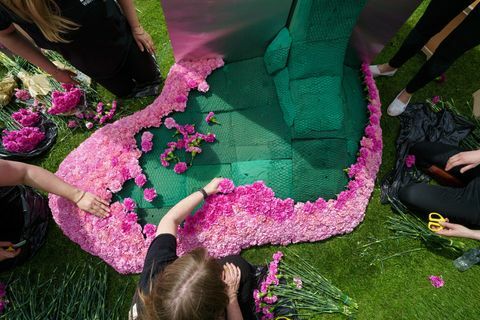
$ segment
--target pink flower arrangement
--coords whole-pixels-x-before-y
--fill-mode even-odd
[[[143,187],[147,181],[146,176],[143,174],[141,174],[137,176],[134,180],[135,184],[139,187]]]
[[[70,84],[62,84],[63,92],[58,90],[53,91],[51,95],[52,103],[52,107],[48,111],[49,114],[57,115],[58,114],[65,114],[70,112],[74,110],[78,106],[81,101],[83,94],[84,94],[82,90]]]
[[[31,110],[23,108],[22,108],[12,114],[12,118],[23,126],[26,127],[31,127],[35,126],[39,122],[41,118],[38,112],[35,112]]]
[[[186,163],[184,162],[178,162],[174,167],[174,169],[173,169],[175,173],[180,174],[184,173],[188,168]]]
[[[144,199],[149,202],[152,202],[157,196],[156,190],[153,188],[148,188],[144,190]]]
[[[218,189],[219,192],[225,194],[231,193],[234,191],[235,187],[233,181],[229,179],[223,179],[220,183]]]
[[[208,124],[212,124],[211,123],[215,124],[219,124],[215,116],[214,112],[209,112],[206,117],[205,120]]]
[[[278,267],[281,260],[283,256],[283,252],[277,251],[273,256],[273,260],[269,263],[268,273],[264,281],[260,285],[260,290],[254,289],[253,293],[255,304],[255,311],[262,314],[261,320],[272,319],[274,318],[274,314],[272,313],[273,307],[272,305],[276,303],[278,299],[275,295],[269,294],[269,287],[273,285],[278,285],[279,283]]]
[[[15,130],[11,131],[7,130],[3,130],[3,134],[2,141],[3,145],[7,151],[17,153],[24,153],[29,152],[35,149],[39,143],[40,143],[45,139],[45,135],[39,128],[35,127],[24,127],[19,130]]]
[[[27,101],[27,100],[31,99],[31,96],[28,91],[29,90],[19,89],[16,88],[15,91],[15,97],[19,100],[23,101]]]
[[[142,151],[146,153],[152,150],[153,149],[153,145],[152,138],[153,140],[153,135],[151,132],[147,131],[146,131],[142,134],[141,139],[141,147]]]
[[[370,114],[357,161],[347,171],[351,179],[346,188],[337,198],[326,201],[321,198],[314,202],[296,203],[291,199],[277,199],[273,191],[260,182],[247,186],[238,186],[232,193],[210,196],[200,210],[186,221],[183,228],[179,228],[177,253],[181,255],[199,246],[205,246],[211,255],[218,257],[239,253],[243,249],[256,245],[275,244],[284,244],[319,241],[334,236],[351,232],[363,219],[381,162],[382,146],[382,134],[379,122],[381,117],[380,98],[367,64],[362,66],[369,97],[368,110]],[[186,102],[176,102],[176,96],[184,95],[204,81],[213,70],[223,65],[222,59],[206,59],[208,60],[179,62],[171,68],[161,95],[149,106],[96,131],[76,149],[66,157],[60,166],[57,175],[68,182],[92,192],[108,200],[112,199],[112,192],[118,192],[128,178],[132,179],[143,173],[138,160],[142,154],[136,146],[135,136],[145,128],[160,126],[163,118],[174,111],[180,112],[185,110]],[[125,215],[123,204],[116,201],[111,206],[111,216],[105,219],[99,219],[82,211],[69,201],[51,194],[49,198],[54,219],[66,235],[88,252],[98,256],[121,273],[140,273],[148,247],[153,238],[145,238],[142,228],[136,221],[126,233],[121,230]],[[128,176],[122,174],[122,167],[128,171]],[[111,162],[116,158],[116,164],[113,168]]]
[[[167,129],[176,129],[175,136],[179,134],[183,136],[175,142],[171,142],[167,143],[167,147],[160,156],[160,160],[163,167],[168,167],[171,161],[176,161],[177,163],[174,167],[174,172],[178,174],[185,172],[188,168],[186,162],[180,162],[179,158],[175,153],[175,151],[185,149],[186,152],[191,154],[190,166],[192,165],[194,158],[203,151],[200,147],[202,141],[212,143],[216,141],[216,137],[215,134],[209,133],[206,135],[195,131],[195,126],[190,124],[182,125],[178,124],[173,118],[169,117],[165,119],[164,124]]]
[[[405,164],[407,168],[410,168],[414,166],[416,162],[416,158],[415,155],[410,155],[412,154],[408,155],[407,155],[405,159]]]
[[[438,276],[430,275],[428,278],[433,286],[436,288],[440,288],[444,286],[444,281],[442,277],[440,276]]]

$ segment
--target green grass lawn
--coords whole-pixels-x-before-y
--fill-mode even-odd
[[[393,214],[389,207],[380,204],[378,183],[367,211],[364,222],[351,234],[316,243],[301,244],[289,246],[317,268],[324,275],[358,302],[359,306],[358,319],[478,319],[480,312],[479,300],[480,296],[480,266],[463,273],[458,272],[452,264],[452,260],[425,248],[412,254],[388,260],[381,264],[370,265],[375,258],[422,246],[419,242],[407,240],[372,248],[368,253],[361,247],[373,238],[383,238],[390,235],[384,224],[388,216]],[[476,71],[476,66],[480,65],[480,49],[476,48],[457,61],[447,74],[447,82],[442,85],[431,83],[415,95],[413,101],[421,101],[435,95],[454,99],[462,112],[471,113],[467,104],[472,102],[471,94],[480,88],[480,77]],[[102,266],[101,260],[86,253],[62,234],[55,224],[51,223],[46,244],[35,258],[26,266],[14,270],[14,275],[21,277],[29,267],[34,272],[47,276],[54,267],[62,271],[69,264],[80,264],[85,263]],[[173,62],[173,57],[159,0],[136,0],[143,25],[155,39],[160,66],[164,78]],[[394,78],[379,79],[378,83],[384,110],[424,61],[424,55],[418,54],[403,67]],[[66,155],[88,137],[89,133],[75,132],[62,140],[43,158],[35,163],[54,172]],[[398,120],[385,115],[382,121],[384,144],[383,162],[378,181],[393,167],[395,159],[395,141],[398,130]],[[126,315],[139,276],[122,276],[109,267],[109,298],[112,302],[127,288],[123,306]],[[376,59],[377,63],[385,62],[392,56],[421,13],[423,5],[403,27]],[[246,250],[243,255],[253,263],[261,263],[270,258],[272,253],[281,248],[268,246]],[[148,104],[150,99],[126,103],[122,115],[130,114]],[[433,288],[427,279],[430,274],[442,275],[445,281],[445,287],[438,289]],[[327,315],[318,318],[341,318]],[[475,242],[468,242],[468,246],[474,246]]]

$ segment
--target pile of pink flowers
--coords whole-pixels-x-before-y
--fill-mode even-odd
[[[34,126],[39,123],[41,117],[38,112],[35,112],[29,109],[22,108],[12,114],[13,119],[24,127],[30,127]]]
[[[314,202],[296,203],[291,199],[278,199],[272,190],[260,182],[247,186],[239,186],[230,193],[209,197],[202,208],[193,216],[188,218],[183,228],[179,228],[178,245],[178,255],[200,246],[206,247],[211,255],[218,257],[239,253],[242,249],[257,245],[282,244],[317,241],[350,232],[363,220],[381,162],[382,146],[382,134],[380,124],[381,112],[379,94],[367,64],[362,67],[369,96],[369,122],[365,129],[357,162],[348,169],[350,180],[345,190],[334,199],[326,201],[321,198]],[[60,166],[57,175],[72,184],[108,200],[112,198],[112,192],[119,192],[126,181],[143,175],[139,160],[142,153],[136,146],[135,135],[145,128],[160,126],[163,118],[173,111],[181,112],[185,110],[187,93],[194,88],[208,89],[205,79],[215,69],[223,65],[222,59],[205,59],[207,60],[179,62],[171,68],[162,93],[151,105],[142,110],[98,130],[69,155]],[[137,273],[141,271],[150,240],[137,222],[127,232],[123,232],[121,225],[126,216],[121,203],[115,201],[112,205],[112,215],[106,219],[99,219],[80,210],[69,201],[54,195],[50,195],[50,206],[55,220],[66,235],[89,253],[97,255],[121,273]]]
[[[261,284],[260,289],[255,289],[253,293],[255,304],[255,312],[260,314],[262,314],[262,320],[271,319],[275,318],[272,312],[272,305],[276,303],[278,299],[277,296],[269,294],[268,290],[271,285],[279,285],[278,267],[281,260],[283,256],[282,252],[278,251],[273,255],[273,259],[269,265],[268,274],[265,279]]]
[[[169,117],[165,119],[164,125],[168,129],[176,129],[176,135],[180,133],[181,137],[176,141],[168,142],[167,147],[160,156],[160,160],[163,167],[170,167],[170,162],[174,161],[177,162],[173,169],[176,174],[181,174],[187,170],[188,166],[186,162],[180,161],[179,157],[175,153],[176,150],[184,150],[191,155],[190,166],[192,164],[195,157],[202,152],[201,146],[202,142],[211,143],[216,142],[216,137],[214,133],[203,134],[196,131],[194,125],[188,124],[179,126],[173,118]]]
[[[39,143],[45,139],[45,134],[37,127],[24,127],[18,130],[8,131],[10,130],[3,130],[2,143],[6,150],[10,152],[19,153],[24,153],[29,152],[35,149]]]
[[[65,90],[63,91],[54,90],[51,95],[52,103],[52,107],[48,111],[48,113],[54,115],[63,114],[67,114],[73,111],[80,103],[84,94],[83,90],[71,84],[64,83],[61,87]]]

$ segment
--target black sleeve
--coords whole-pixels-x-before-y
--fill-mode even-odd
[[[148,250],[145,260],[144,266],[139,283],[139,288],[142,292],[147,293],[149,292],[149,286],[150,280],[154,278],[159,273],[170,263],[177,259],[176,250],[177,243],[175,236],[168,234],[159,234],[152,242]]]
[[[10,16],[6,10],[2,7],[0,5],[0,31],[3,30],[7,29],[12,23],[13,22]]]

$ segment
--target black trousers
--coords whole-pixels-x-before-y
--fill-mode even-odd
[[[466,18],[439,46],[433,55],[422,67],[406,86],[406,90],[409,94],[415,92],[446,71],[459,57],[472,48],[480,44],[480,4]],[[398,51],[388,64],[395,68],[399,68],[422,48],[433,36],[439,32],[455,17],[473,2],[472,0],[431,0],[425,12],[414,28],[407,37]]]
[[[110,77],[104,78],[96,78],[95,81],[99,83],[104,87],[115,95],[120,98],[125,98],[131,95],[135,90],[140,88],[143,86],[155,83],[160,83],[160,74],[155,60],[145,49],[142,53],[134,41],[130,46],[129,52],[125,63],[119,71]]]
[[[427,183],[412,184],[405,187],[400,190],[399,195],[402,202],[416,212],[423,215],[427,215],[431,212],[437,212],[448,218],[451,222],[474,226],[480,226],[480,167],[473,168],[463,174],[459,171],[461,167],[455,167],[449,172],[465,183],[467,187],[461,188],[457,188],[426,184]],[[439,143],[424,142],[416,144],[411,150],[411,153],[415,155],[417,160],[417,165],[421,167],[427,167],[435,165],[441,168],[445,168],[446,163],[451,156],[463,151],[457,147]]]

